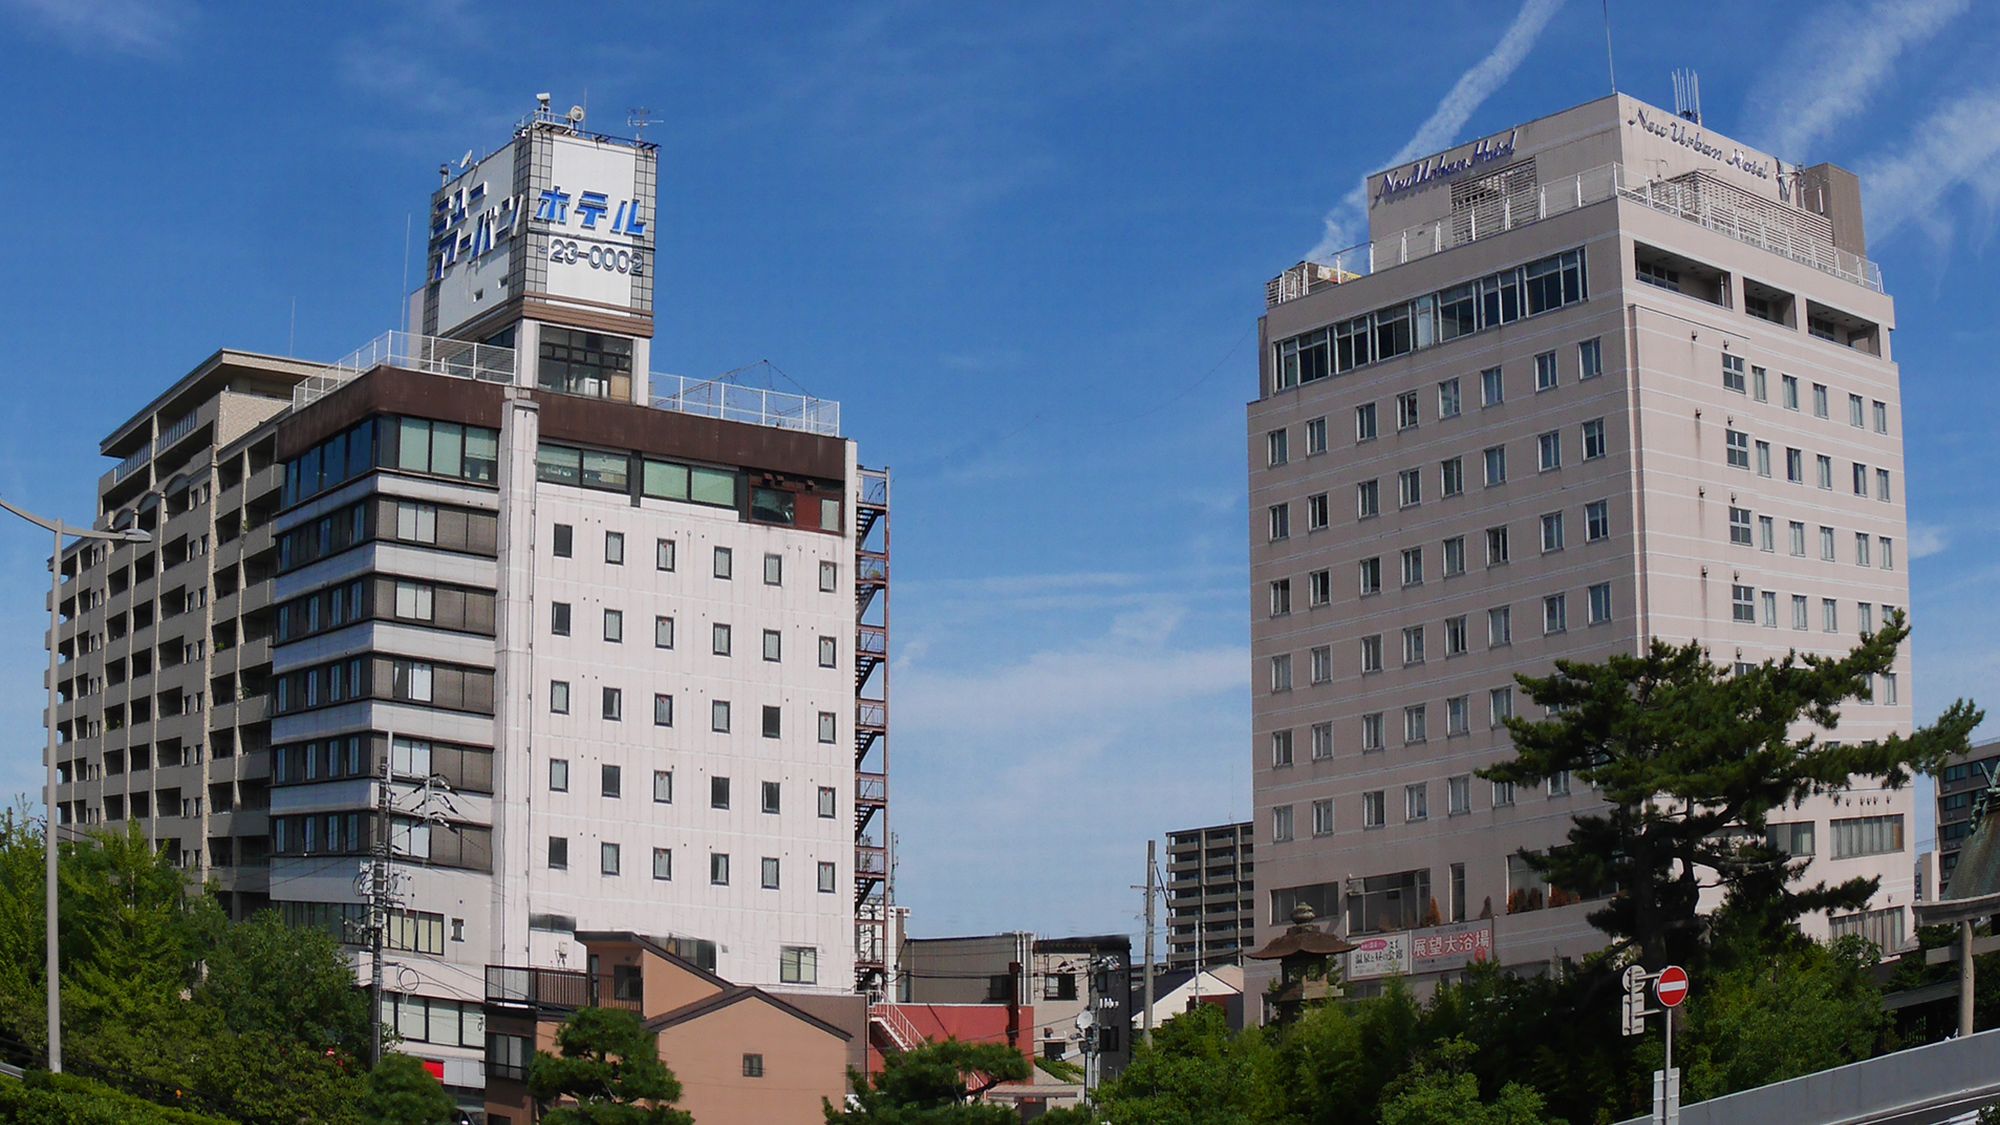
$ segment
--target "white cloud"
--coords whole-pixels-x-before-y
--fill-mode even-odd
[[[1904,133],[1912,139],[1900,149],[1879,154],[1861,163],[1858,173],[1869,194],[1869,235],[1877,243],[1906,223],[1915,223],[1943,241],[1955,231],[1955,221],[1941,206],[1947,194],[1959,185],[1991,175],[2000,167],[2000,85],[1953,98]]]
[[[11,10],[81,54],[107,53],[157,57],[171,53],[179,44],[193,15],[187,5],[179,0],[0,0],[0,6]]]
[[[1808,23],[1808,30],[1792,42],[1778,66],[1766,70],[1749,99],[1754,109],[1743,116],[1771,123],[1768,133],[1760,139],[1761,146],[1785,159],[1805,159],[1812,144],[1845,126],[1870,103],[1892,75],[1892,65],[1906,50],[1928,39],[1969,8],[1971,0],[1877,0],[1864,12],[1823,12]],[[1855,28],[1867,28],[1867,34],[1855,34]]]
[[[1564,0],[1527,0],[1493,49],[1477,64],[1465,72],[1405,144],[1381,167],[1391,167],[1450,146],[1477,108],[1512,75]],[[1324,217],[1321,240],[1306,257],[1320,260],[1358,241],[1366,211],[1366,188],[1364,180]]]
[[[1937,525],[1925,524],[1911,524],[1909,530],[1907,554],[1912,560],[1930,557],[1944,552],[1949,546],[1948,534],[1945,529]]]

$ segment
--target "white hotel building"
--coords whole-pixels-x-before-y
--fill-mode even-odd
[[[1287,271],[1269,285],[1258,398],[1248,406],[1259,942],[1275,937],[1300,901],[1364,946],[1349,976],[1451,973],[1475,955],[1527,967],[1600,946],[1576,894],[1546,885],[1515,853],[1558,845],[1593,794],[1561,777],[1536,792],[1483,781],[1474,771],[1511,755],[1502,719],[1526,705],[1513,675],[1550,673],[1554,661],[1641,652],[1651,638],[1700,642],[1725,666],[1805,652],[1842,653],[1909,598],[1899,372],[1890,350],[1895,308],[1866,252],[1858,181],[1834,165],[1796,167],[1621,94],[1585,104],[1369,178],[1370,243]],[[1807,921],[1818,932],[1862,932],[1895,949],[1913,932],[1912,793],[1864,785],[1771,814],[1775,839],[1810,862],[1806,880],[1880,877],[1869,911]],[[1867,703],[1847,708],[1834,738],[1871,738],[1910,728],[1909,652]]]
[[[470,1106],[489,1077],[517,1078],[533,1045],[485,1035],[486,1001],[533,999],[544,969],[589,970],[577,933],[619,930],[655,936],[736,984],[767,986],[803,1001],[879,987],[886,971],[887,473],[860,468],[834,402],[650,374],[655,146],[594,135],[542,106],[497,153],[448,175],[433,199],[429,281],[411,302],[411,332],[393,334],[335,365],[220,351],[103,441],[120,463],[100,481],[100,520],[134,514],[151,544],[79,544],[65,553],[59,670],[59,820],[122,831],[131,820],[240,915],[267,905],[364,946],[379,816],[393,854],[386,972],[403,1049],[437,1061]]]

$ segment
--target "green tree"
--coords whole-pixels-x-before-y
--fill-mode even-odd
[[[1465,1067],[1478,1048],[1463,1039],[1450,1039],[1439,1044],[1405,1076],[1390,1084],[1379,1113],[1383,1125],[1547,1125],[1542,1096],[1531,1088],[1512,1081],[1502,1086],[1493,1102],[1482,1100],[1479,1080]]]
[[[21,1081],[0,1080],[0,1125],[228,1125],[226,1119],[183,1109],[157,1105],[88,1078],[66,1073],[58,1074],[30,1070]]]
[[[1276,1045],[1281,1088],[1294,1119],[1313,1125],[1339,1125],[1376,1120],[1382,1092],[1395,1078],[1406,1072],[1422,1045],[1421,1010],[1400,978],[1391,978],[1381,996],[1359,999],[1311,1004]]]
[[[209,918],[204,977],[193,995],[196,1001],[214,1008],[233,1032],[261,1031],[294,1039],[307,1046],[334,1050],[353,1058],[366,1058],[372,1032],[367,995],[356,987],[353,972],[337,943],[326,932],[288,927],[274,910],[263,910],[242,923],[230,924],[213,910]]]
[[[368,1075],[365,1092],[359,1108],[365,1120],[383,1125],[453,1125],[458,1118],[457,1104],[417,1058],[399,1053],[389,1053]]]
[[[1107,1121],[1116,1125],[1260,1125],[1281,1120],[1277,1089],[1277,1060],[1261,1030],[1231,1033],[1223,1010],[1212,1005],[1201,1005],[1162,1024],[1155,1030],[1153,1043],[1138,1042],[1132,1058],[1120,1076],[1099,1086],[1095,1114],[1077,1114],[1076,1121]]]
[[[1674,646],[1655,640],[1644,655],[1614,655],[1599,664],[1557,660],[1553,676],[1516,677],[1528,696],[1550,712],[1544,720],[1508,719],[1516,757],[1479,772],[1492,780],[1532,785],[1564,771],[1595,788],[1611,806],[1605,813],[1576,816],[1567,846],[1530,859],[1553,885],[1571,889],[1618,888],[1589,918],[1620,947],[1636,947],[1644,964],[1700,963],[1705,922],[1696,908],[1704,879],[1720,886],[1741,914],[1756,913],[1764,934],[1784,933],[1805,912],[1862,907],[1878,882],[1866,878],[1794,888],[1804,864],[1766,845],[1768,815],[1814,794],[1838,790],[1860,776],[1899,788],[1916,772],[1932,772],[1967,745],[1967,736],[1984,716],[1967,701],[1957,701],[1932,724],[1905,737],[1842,743],[1820,736],[1837,729],[1842,704],[1865,697],[1873,677],[1889,671],[1908,630],[1900,612],[1842,657],[1790,654],[1731,675],[1714,664],[1699,643]]]
[[[1687,1101],[1703,1100],[1872,1057],[1890,1023],[1873,976],[1879,958],[1873,945],[1857,937],[1846,937],[1827,947],[1807,941],[1761,962],[1747,961],[1704,980],[1688,1001],[1684,1053],[1679,1057],[1687,1077]]]
[[[955,1039],[928,1043],[910,1051],[887,1055],[881,1073],[868,1077],[850,1069],[848,1078],[856,1093],[846,1108],[824,1103],[824,1115],[827,1122],[870,1122],[885,1125],[1002,1125],[1019,1120],[1016,1112],[1009,1107],[967,1102],[968,1096],[997,1082],[1025,1080],[1030,1074],[1029,1062],[1017,1049],[998,1043],[967,1043]]]
[[[560,1098],[574,1102],[548,1111],[540,1119],[547,1125],[692,1125],[692,1116],[671,1106],[681,1095],[682,1085],[659,1057],[656,1034],[647,1032],[637,1013],[618,1009],[582,1008],[557,1028],[558,1055],[538,1051],[529,1068],[528,1091],[543,1107]]]

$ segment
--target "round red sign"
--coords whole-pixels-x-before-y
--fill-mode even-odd
[[[1655,983],[1655,993],[1660,1005],[1669,1008],[1675,1007],[1683,1002],[1688,994],[1689,986],[1689,979],[1686,971],[1678,966],[1669,966],[1660,973]]]

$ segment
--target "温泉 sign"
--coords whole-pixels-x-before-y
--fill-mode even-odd
[[[1347,979],[1357,980],[1390,975],[1449,971],[1492,959],[1494,954],[1493,922],[1485,920],[1368,936],[1357,940],[1357,948],[1348,954]]]
[[[1412,966],[1410,932],[1395,932],[1363,938],[1356,942],[1356,948],[1348,953],[1347,980],[1360,980],[1392,975],[1408,975]]]

